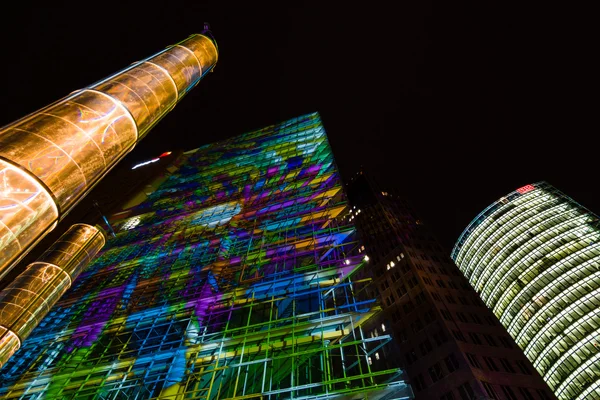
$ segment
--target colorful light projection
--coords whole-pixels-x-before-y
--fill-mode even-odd
[[[96,227],[83,224],[75,224],[68,230],[41,256],[39,260],[33,263],[0,293],[0,369],[19,348],[21,344],[60,298],[82,271],[105,244],[104,234]]]
[[[0,279],[4,276],[31,247],[55,226],[56,222],[66,213],[118,162],[134,147],[156,123],[170,111],[175,105],[217,62],[217,49],[212,40],[203,35],[197,34],[145,60],[135,63],[126,69],[9,125],[0,131]]]
[[[490,307],[559,399],[563,400],[600,398],[600,356],[598,338],[600,330],[600,233],[598,217],[547,183],[542,182],[520,188],[491,205],[470,224],[454,247],[452,257],[486,304]]]
[[[352,280],[352,272],[362,265],[364,256],[354,251],[353,226],[336,217],[346,206],[339,177],[318,113],[304,116],[189,152],[180,169],[129,214],[133,216],[115,223],[117,234],[96,261],[79,278],[0,373],[0,398],[44,397],[49,398],[112,398],[117,395],[141,398],[326,398],[381,389],[395,398],[408,398],[410,390],[400,379],[398,369],[377,371],[370,368],[366,343],[385,344],[392,339],[387,335],[366,339],[359,327],[380,309],[371,301],[360,301],[353,296],[368,282]]]

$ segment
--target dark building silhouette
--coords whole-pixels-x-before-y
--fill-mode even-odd
[[[407,201],[394,192],[380,189],[378,184],[360,171],[346,185],[351,207],[345,218],[356,225],[362,243],[359,249],[369,261],[369,266],[359,272],[360,277],[373,279],[371,286],[364,292],[365,298],[377,296],[384,310],[380,316],[365,327],[368,337],[392,333],[395,341],[380,348],[370,360],[377,368],[401,365],[405,370],[417,399],[463,400],[476,399],[542,400],[555,399],[551,391],[495,316],[480,299],[451,259],[447,250],[442,248],[425,223],[419,219]]]

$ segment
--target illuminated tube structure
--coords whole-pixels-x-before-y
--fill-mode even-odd
[[[495,202],[474,219],[460,237],[453,250],[451,256],[483,300],[493,311],[555,393],[559,399],[579,400],[600,398],[600,229],[598,217],[547,183],[541,182],[520,188]]]
[[[70,227],[37,261],[32,263],[8,286],[0,294],[0,369],[20,347],[22,342],[29,335],[87,265],[104,245],[106,240],[103,232],[96,227],[83,224],[77,224]]]
[[[215,43],[205,35],[195,34],[155,55],[134,64],[122,71],[84,89],[75,92],[61,100],[5,127],[0,130],[0,279],[48,232],[52,230],[60,219],[119,161],[130,151],[161,118],[167,114],[186,93],[198,83],[202,76],[214,67],[218,54]]]

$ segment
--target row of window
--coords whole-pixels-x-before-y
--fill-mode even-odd
[[[472,341],[470,342],[478,345],[482,345],[483,343],[480,336],[483,336],[488,345],[495,347],[500,347],[496,341],[493,336],[485,333],[469,332],[469,336]],[[506,348],[512,348],[514,347],[511,341],[508,337],[504,336],[497,336],[502,346]],[[457,330],[452,330],[454,337],[459,341],[463,342],[468,343],[468,342],[464,335],[461,331]]]
[[[455,313],[458,320],[464,323],[473,323],[479,325],[485,325],[481,317],[476,313],[469,313],[468,316],[463,312],[457,311]],[[497,321],[492,315],[487,315],[482,317],[484,318],[486,324],[492,326],[497,325]],[[439,309],[444,319],[448,321],[453,321],[452,313],[445,309]],[[438,293],[433,293],[433,298],[443,303]]]
[[[510,361],[504,358],[499,358],[486,356],[482,356],[488,370],[492,371],[501,372],[513,373],[514,374],[519,373],[527,375],[531,375],[532,373],[527,364],[524,360],[515,360],[515,363],[520,371],[518,371],[514,368]],[[483,369],[477,355],[470,353],[465,353],[466,356],[471,366],[479,369]],[[495,360],[498,360],[502,367],[502,371],[498,366]]]
[[[518,400],[522,399],[527,400],[550,400],[549,396],[544,390],[540,389],[536,389],[537,398],[533,396],[532,389],[521,387],[517,388],[521,396],[519,397],[515,394],[516,388],[512,388],[504,385],[493,385],[487,382],[481,381],[482,384],[486,392],[490,399],[497,400],[501,399],[514,400]],[[499,387],[504,397],[499,397],[496,388]]]

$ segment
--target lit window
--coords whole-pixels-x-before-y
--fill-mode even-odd
[[[140,223],[141,219],[139,216],[137,216],[130,219],[123,225],[122,230],[128,230],[132,229],[138,225]]]
[[[346,265],[349,265],[350,264],[350,260],[346,259],[345,262]]]
[[[390,269],[390,265],[388,264],[386,266],[388,271]]]
[[[376,351],[375,356],[376,360],[379,360],[380,358],[378,351],[377,353]]]
[[[383,332],[387,331],[386,330],[386,328],[384,324],[382,322],[381,327]]]
[[[393,267],[395,267],[395,263],[392,261],[391,263],[390,261],[390,266]]]
[[[368,361],[369,365],[372,365],[372,361],[371,357],[368,357]]]
[[[369,257],[366,255],[365,254],[364,259],[365,261],[369,261]]]

